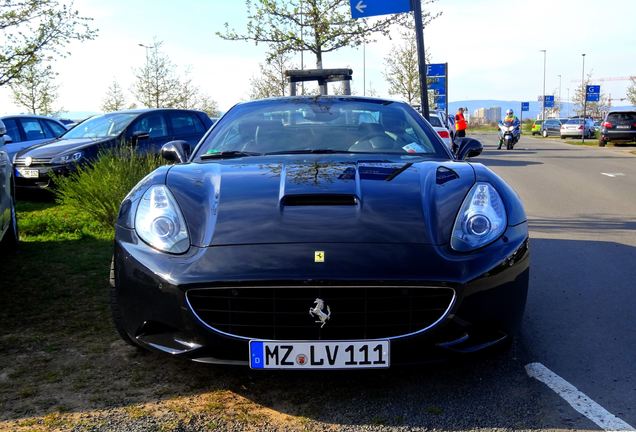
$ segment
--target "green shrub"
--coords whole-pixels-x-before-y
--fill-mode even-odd
[[[121,202],[128,192],[147,174],[162,164],[161,158],[156,155],[141,155],[128,148],[102,151],[93,163],[81,166],[74,172],[67,176],[58,176],[54,178],[56,199],[58,203],[66,207],[89,214],[99,226],[105,229],[112,229],[116,219]]]

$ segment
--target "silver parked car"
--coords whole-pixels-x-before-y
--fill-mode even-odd
[[[575,118],[571,118],[566,122],[561,125],[560,133],[561,139],[565,139],[567,137],[578,137],[585,136],[585,138],[590,138],[594,137],[595,130],[593,120],[589,119]]]
[[[65,125],[56,119],[44,116],[34,115],[9,115],[0,117],[4,123],[6,128],[4,139],[7,146],[6,150],[13,161],[13,156],[19,151],[37,144],[52,140],[59,137],[68,130]]]
[[[7,152],[7,147],[3,140],[6,133],[6,127],[0,119],[0,252],[4,252],[16,248],[18,241],[18,234],[16,213],[15,206],[15,200],[12,164]]]

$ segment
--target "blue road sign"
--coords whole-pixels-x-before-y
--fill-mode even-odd
[[[521,111],[529,111],[529,102],[522,102],[521,105]]]
[[[553,108],[554,106],[554,96],[552,95],[545,95],[545,98],[544,103],[546,108]]]
[[[350,0],[352,18],[356,19],[373,16],[408,12],[412,10],[410,0]]]
[[[426,73],[427,77],[445,77],[446,75],[446,64],[442,63],[443,64],[430,64],[426,65],[427,69]]]
[[[442,94],[445,93],[446,87],[446,77],[436,77],[432,78],[428,85],[428,89],[436,90],[437,92]]]
[[[596,102],[600,100],[600,85],[587,85],[586,88],[586,101],[591,102]]]

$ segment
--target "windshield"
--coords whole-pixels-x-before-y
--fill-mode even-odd
[[[570,124],[579,125],[583,124],[584,121],[581,119],[569,119],[566,123],[566,124]]]
[[[198,157],[234,152],[254,154],[315,153],[343,152],[413,154],[423,154],[449,157],[441,142],[419,114],[405,104],[394,102],[350,98],[316,97],[258,101],[237,105],[220,120],[197,152]]]
[[[107,114],[94,117],[83,122],[73,128],[63,135],[64,139],[87,138],[100,138],[113,137],[119,135],[132,120],[139,115],[136,113],[117,113],[113,114]]]
[[[434,127],[443,127],[442,123],[439,117],[435,116],[429,116],[429,123]]]

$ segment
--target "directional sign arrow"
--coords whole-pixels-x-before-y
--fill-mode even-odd
[[[411,0],[350,0],[352,18],[356,19],[361,18],[366,18],[372,16],[407,12],[411,10]]]

